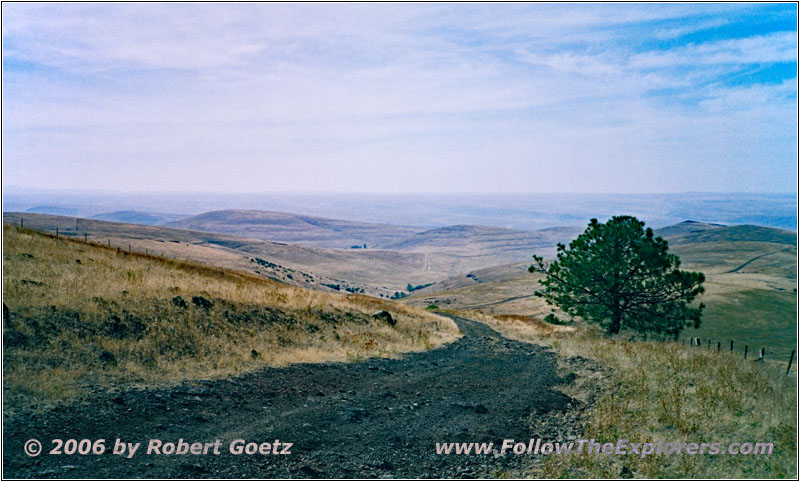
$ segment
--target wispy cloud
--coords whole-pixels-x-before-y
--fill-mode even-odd
[[[793,190],[796,155],[796,13],[790,5],[704,4],[468,4],[3,4],[4,174],[7,183],[67,187],[116,187],[130,189],[480,191],[566,191]],[[761,165],[754,175],[742,165]]]

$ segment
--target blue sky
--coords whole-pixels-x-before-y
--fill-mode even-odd
[[[797,192],[797,6],[790,4],[4,4],[3,9],[3,185],[148,191],[561,192]]]

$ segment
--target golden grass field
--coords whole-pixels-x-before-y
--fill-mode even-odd
[[[365,296],[324,293],[280,284],[246,273],[142,255],[3,225],[3,293],[10,317],[4,316],[4,411],[16,406],[37,407],[80,396],[96,388],[111,389],[169,384],[183,380],[226,376],[261,367],[310,362],[341,362],[373,357],[390,357],[402,352],[425,350],[458,339],[459,331],[452,320],[412,307]],[[376,310],[389,310],[397,322],[395,327],[371,317]],[[213,306],[197,306],[191,300],[196,296],[212,302]]]
[[[519,476],[535,478],[619,478],[625,475],[625,468],[638,476],[649,478],[797,478],[797,371],[795,366],[788,377],[785,373],[786,365],[782,363],[744,361],[740,356],[669,342],[631,342],[609,339],[593,329],[553,326],[530,317],[507,315],[492,315],[471,311],[456,311],[457,314],[482,321],[510,338],[552,347],[559,355],[560,370],[565,374],[576,373],[576,383],[561,388],[567,395],[580,400],[595,397],[593,408],[584,412],[581,438],[594,439],[602,443],[626,439],[632,442],[718,442],[725,446],[733,442],[773,442],[775,451],[770,455],[672,455],[648,456],[563,455],[546,457]],[[603,367],[602,372],[588,371],[570,362],[576,356],[599,362]],[[531,430],[536,430],[536,416],[531,415]]]

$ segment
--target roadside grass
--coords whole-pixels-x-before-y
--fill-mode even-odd
[[[453,321],[422,309],[360,295],[328,294],[280,284],[247,273],[225,270],[193,263],[137,254],[3,225],[3,300],[9,315],[4,312],[3,388],[5,413],[19,408],[36,409],[79,397],[91,391],[172,384],[186,380],[228,376],[262,367],[311,362],[345,362],[374,357],[391,357],[403,352],[422,351],[453,341],[461,335]],[[388,310],[396,321],[395,327],[371,316],[378,310]]]
[[[584,376],[570,359],[577,356],[594,360],[604,367],[598,381],[600,390],[590,409],[583,416],[583,429],[580,438],[593,439],[601,444],[626,439],[631,442],[710,443],[719,442],[724,451],[732,442],[771,442],[775,446],[771,455],[651,455],[643,458],[637,455],[545,455],[523,475],[538,478],[617,478],[629,476],[639,478],[797,478],[797,371],[785,376],[785,364],[744,361],[741,356],[668,342],[633,342],[610,339],[591,329],[577,329],[571,333],[540,326],[545,322],[530,323],[527,328],[519,326],[520,317],[511,317],[510,321],[480,313],[460,313],[485,322],[510,338],[551,346],[560,356],[561,370],[567,374],[577,372],[577,383]],[[582,395],[567,385],[562,388],[568,395],[578,398]]]

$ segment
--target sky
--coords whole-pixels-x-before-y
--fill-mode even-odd
[[[279,192],[284,191],[373,192],[619,193],[680,192],[797,192],[797,6],[793,4],[257,4],[180,3],[78,4],[2,3],[2,186],[133,191]]]

